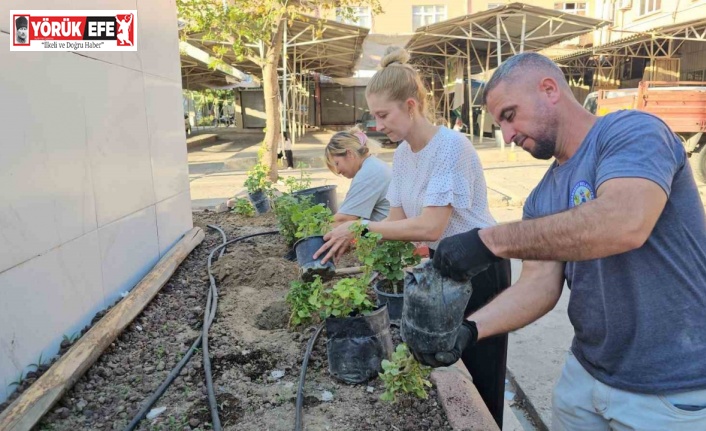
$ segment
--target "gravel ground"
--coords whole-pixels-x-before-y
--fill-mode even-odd
[[[287,327],[290,312],[284,300],[290,282],[298,277],[298,265],[283,258],[287,249],[279,234],[249,240],[233,245],[213,267],[219,291],[218,313],[210,331],[209,346],[220,419],[224,429],[250,431],[293,429],[296,391],[304,349],[315,327],[292,330]],[[205,225],[220,225],[229,238],[274,229],[272,214],[250,219],[227,213],[194,213],[194,224],[206,230],[206,239],[185,260],[162,290],[77,383],[52,409],[34,430],[122,430],[200,334],[208,287],[206,260],[211,249],[221,243],[221,235]],[[427,400],[404,397],[395,405],[379,401],[383,388],[379,378],[362,385],[347,385],[333,379],[328,373],[324,331],[316,344],[310,360],[305,388],[304,429],[309,430],[451,430],[433,387]],[[141,421],[138,430],[211,430],[201,352],[200,348],[174,382],[153,408],[166,408],[156,419]],[[18,392],[25,390],[48,367],[42,367],[37,373],[30,373]],[[354,258],[342,260],[342,266],[355,266]],[[393,329],[394,344],[400,341],[397,332]],[[65,342],[60,353],[67,351],[71,343]],[[95,322],[106,313],[94,317]]]

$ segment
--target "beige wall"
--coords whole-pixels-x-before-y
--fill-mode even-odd
[[[0,205],[0,403],[9,395],[11,383],[41,356],[44,362],[57,353],[63,335],[70,336],[87,324],[95,314],[121,298],[121,293],[131,289],[192,225],[182,106],[180,65],[175,0],[36,1],[7,0],[0,3],[0,99],[8,108],[3,110],[3,137],[0,141],[0,183],[3,191]],[[9,9],[136,9],[138,14],[137,52],[9,52]]]
[[[593,16],[605,19],[611,19],[611,14],[614,25],[596,33],[595,44],[601,44],[631,36],[635,32],[648,30],[691,20],[706,16],[706,0],[693,1],[661,0],[659,9],[649,13],[641,14],[641,0],[615,0],[615,4],[610,0],[598,0],[595,5]]]
[[[372,17],[372,26],[371,33],[392,34],[409,34],[413,33],[413,16],[412,11],[414,6],[446,5],[446,19],[468,14],[468,0],[381,0],[380,2],[383,9],[383,14]],[[328,19],[335,19],[335,13],[331,12],[323,16]]]

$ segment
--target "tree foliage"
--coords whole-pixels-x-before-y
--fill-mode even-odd
[[[226,55],[234,57],[236,63],[248,60],[258,65],[262,71],[261,76],[265,100],[266,122],[266,133],[265,140],[268,150],[266,157],[270,170],[270,177],[273,181],[278,177],[276,152],[281,133],[279,103],[279,84],[277,76],[277,68],[280,63],[285,27],[295,19],[307,19],[305,15],[316,16],[325,16],[327,11],[337,9],[338,15],[348,18],[353,18],[353,6],[370,6],[372,14],[378,14],[382,12],[379,0],[177,0],[178,16],[185,24],[181,34],[185,38],[196,33],[201,40],[214,42],[212,49],[217,61],[222,61]],[[320,35],[324,29],[319,20],[315,31]]]

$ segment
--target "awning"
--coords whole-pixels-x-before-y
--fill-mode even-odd
[[[444,58],[462,56],[472,59],[472,74],[483,72],[488,68],[495,68],[505,58],[524,51],[538,51],[559,43],[593,31],[611,22],[520,3],[512,3],[501,7],[455,18],[418,29],[406,47],[412,56],[412,63],[444,68]]]
[[[181,60],[182,88],[192,90],[198,90],[206,88],[217,89],[232,88],[238,86],[246,86],[259,85],[259,79],[245,73],[229,65],[218,62],[206,52],[185,42],[181,41],[179,45]],[[215,68],[209,67],[211,64],[215,64]]]
[[[285,41],[289,67],[299,73],[317,72],[332,77],[349,77],[353,75],[357,61],[361,56],[363,43],[369,32],[369,29],[318,18],[306,16],[301,16],[291,22],[287,29]],[[249,60],[238,61],[233,53],[229,52],[222,58],[225,62],[247,73],[258,76],[262,73],[260,66]],[[212,49],[215,45],[229,45],[224,42],[208,41],[203,39],[203,34],[191,34],[187,39],[189,43],[214,56]]]
[[[583,58],[599,55],[610,55],[651,58],[657,56],[672,57],[685,41],[706,41],[706,18],[700,18],[690,21],[651,29],[647,31],[636,32],[623,38],[587,49],[583,49],[564,55],[553,58],[555,62],[566,65]]]

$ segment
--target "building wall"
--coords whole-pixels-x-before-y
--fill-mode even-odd
[[[702,0],[691,1],[667,0],[614,0],[597,0],[593,16],[611,20],[615,23],[612,26],[596,33],[596,43],[601,44],[631,36],[634,32],[650,30],[651,29],[675,24],[706,16],[706,1]]]
[[[413,6],[423,6],[442,5],[446,6],[446,19],[466,15],[468,13],[468,0],[380,0],[381,5],[384,13],[371,18],[371,33],[377,33],[394,35],[397,34],[410,34],[414,32],[413,25]],[[335,20],[336,16],[335,11],[330,11],[322,15],[325,18]],[[361,23],[350,23],[358,26]]]
[[[192,225],[183,117],[175,0],[150,0],[60,1],[38,0],[30,2],[14,0],[0,3],[0,98],[4,103],[2,137],[0,141],[0,315],[0,403],[10,394],[10,384],[42,355],[45,360],[55,354],[64,335],[71,336],[88,323],[94,314],[121,299],[121,293],[131,289]],[[100,9],[136,9],[138,13],[138,52],[74,53],[9,52],[10,9]]]

